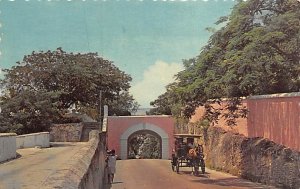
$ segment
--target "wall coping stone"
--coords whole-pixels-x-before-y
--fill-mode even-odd
[[[259,95],[249,96],[248,99],[259,99],[274,98],[290,97],[300,97],[300,92],[294,92],[290,93],[283,93],[273,94],[263,95]]]
[[[17,136],[17,134],[15,133],[0,133],[0,137],[4,137],[13,136]]]
[[[145,117],[149,118],[150,117],[156,117],[154,118],[161,117],[173,117],[170,115],[137,115],[135,116],[109,116],[107,117],[114,118],[126,118],[130,117],[128,118],[137,117],[144,118]]]
[[[43,134],[51,134],[48,132],[41,132],[37,133],[33,133],[21,135],[17,135],[17,138],[21,137],[32,136]]]

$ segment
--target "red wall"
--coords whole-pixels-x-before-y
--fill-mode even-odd
[[[261,137],[268,138],[277,143],[282,144],[289,147],[300,151],[300,96],[293,96],[291,97],[281,97],[258,99],[248,99],[249,116],[247,121],[248,133],[248,137]]]
[[[233,126],[234,127],[230,127],[226,125],[226,121],[225,119],[221,117],[218,122],[218,125],[216,126],[220,127],[225,130],[228,131],[235,133],[244,134],[242,135],[248,136],[247,120],[243,118],[238,118],[236,121],[237,127]],[[195,112],[195,116],[194,114],[189,121],[189,122],[194,123],[198,121],[204,114],[205,112],[205,108],[201,106],[197,108]],[[220,106],[216,104],[214,107],[218,107],[219,108]],[[243,106],[247,106],[247,104],[245,103],[243,103]],[[224,104],[225,103],[221,104],[224,105]]]
[[[249,137],[262,137],[267,138],[279,144],[282,144],[293,149],[300,151],[300,91],[295,93],[291,93],[268,95],[254,96],[249,98],[244,101],[244,103],[247,107],[249,111],[247,119],[239,119],[237,122],[237,126],[232,128],[225,125],[225,121],[221,119],[218,126],[223,128],[228,131],[239,133]],[[204,111],[204,107],[198,107],[195,114],[190,121],[193,122],[197,121],[203,115]]]
[[[174,140],[173,136],[174,132],[174,121],[172,117],[170,116],[110,116],[109,115],[107,124],[108,126],[107,130],[108,140],[108,148],[111,149],[115,149],[117,154],[120,154],[120,138],[123,133],[130,127],[138,124],[145,123],[151,124],[159,127],[167,133],[169,138],[170,138],[169,143],[169,156],[171,157],[172,150],[174,147]]]

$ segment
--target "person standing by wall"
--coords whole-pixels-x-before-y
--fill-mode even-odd
[[[115,151],[113,148],[108,154],[107,158],[108,174],[108,181],[110,184],[113,183],[114,177],[115,172],[116,174],[116,165],[117,155],[115,155]]]

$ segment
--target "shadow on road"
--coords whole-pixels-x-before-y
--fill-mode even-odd
[[[124,182],[117,181],[112,183],[113,184],[120,184]]]
[[[22,157],[22,155],[16,152],[16,158],[14,158],[4,161],[0,162],[0,166],[2,164],[4,164],[17,159]]]
[[[260,189],[264,188],[265,189],[269,188],[270,189],[275,187],[266,186],[259,184],[254,183],[249,181],[238,178],[234,178],[216,179],[211,179],[205,178],[207,179],[193,180],[193,182],[198,182],[204,184],[209,184],[209,185],[213,184],[215,185],[233,187],[231,186],[240,187],[249,187],[255,189]]]
[[[59,147],[63,147],[72,146],[76,146],[76,143],[71,143],[63,142],[59,143],[55,142],[56,143],[52,142],[51,141],[50,147],[56,147],[54,148]]]
[[[179,174],[186,175],[192,175],[196,177],[209,178],[210,173],[206,172],[205,173],[205,174],[200,173],[197,175],[193,175],[193,172],[191,171],[179,171],[178,175]]]
[[[115,181],[112,183],[106,183],[104,187],[104,189],[109,189],[113,187],[111,186],[117,184],[121,184],[124,182],[119,181]]]

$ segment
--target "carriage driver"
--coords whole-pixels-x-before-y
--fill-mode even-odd
[[[194,139],[192,138],[187,138],[187,141],[188,145],[187,143],[188,149],[188,151],[191,149],[195,148]]]

